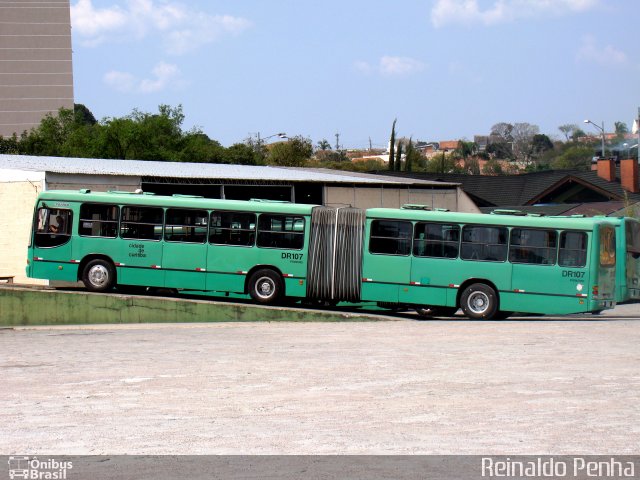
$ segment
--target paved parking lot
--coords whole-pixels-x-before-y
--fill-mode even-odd
[[[575,316],[562,319],[537,318],[496,322],[470,322],[463,319],[418,321],[400,316],[385,323],[254,323],[17,328],[0,330],[0,452],[7,454],[161,454],[168,453],[327,454],[331,453],[404,454],[433,453],[637,454],[640,432],[640,307],[631,305],[601,316]]]

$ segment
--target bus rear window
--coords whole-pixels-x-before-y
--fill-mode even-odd
[[[80,208],[80,219],[78,228],[78,232],[81,236],[102,237],[115,238],[117,235],[118,225],[119,209],[116,205],[94,204],[83,204]]]
[[[616,257],[615,232],[612,227],[601,227],[600,232],[600,265],[607,267],[615,266]]]
[[[267,248],[294,249],[302,249],[304,245],[304,218],[300,217],[283,215],[261,214],[258,221],[258,236],[257,243],[258,247]]]
[[[512,228],[511,235],[509,257],[510,262],[517,263],[551,265],[555,264],[556,260],[557,240],[557,232],[550,230]]]
[[[508,231],[506,227],[466,226],[464,226],[462,230],[461,258],[465,260],[492,261],[506,261],[507,257],[508,243]]]
[[[41,208],[37,212],[37,226],[35,234],[35,246],[43,248],[56,247],[67,243],[71,237],[72,211],[67,209]]]
[[[559,251],[558,264],[565,267],[583,267],[586,265],[587,251],[587,234],[583,232],[562,232],[560,236],[560,247]]]
[[[375,254],[398,255],[408,256],[411,252],[412,222],[387,220],[374,220],[371,224],[371,228],[369,246],[370,253]]]
[[[163,218],[163,208],[141,207],[123,207],[120,234],[122,238],[128,239],[161,240],[162,236]]]

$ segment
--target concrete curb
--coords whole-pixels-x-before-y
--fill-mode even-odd
[[[64,291],[48,289],[33,289],[25,287],[1,287],[0,292],[0,326],[55,325],[142,323],[227,322],[334,322],[357,321],[387,321],[391,318],[369,314],[349,313],[281,307],[269,307],[239,303],[116,294],[101,294],[79,291]]]

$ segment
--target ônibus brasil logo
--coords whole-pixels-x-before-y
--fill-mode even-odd
[[[8,461],[9,467],[9,476],[11,480],[16,479],[51,480],[62,480],[67,479],[67,470],[72,470],[73,466],[72,461],[60,461],[49,458],[45,460],[41,460],[37,457],[19,456],[10,456]]]

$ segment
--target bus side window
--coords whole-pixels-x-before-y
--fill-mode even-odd
[[[556,263],[557,236],[557,232],[550,230],[529,229],[519,228],[513,228],[511,232],[511,237],[509,253],[509,260],[513,263],[552,265]]]
[[[291,216],[270,214],[260,214],[258,221],[258,230],[257,243],[258,247],[267,248],[296,249],[302,249],[304,245],[304,218]]]
[[[414,240],[413,255],[419,257],[448,258],[457,258],[459,249],[460,227],[456,225],[429,223],[418,222],[415,227]]]
[[[371,227],[369,245],[369,251],[373,254],[401,255],[407,256],[411,253],[412,226],[411,222],[390,220],[372,220]]]
[[[80,219],[78,227],[78,233],[82,236],[116,238],[117,234],[118,221],[119,217],[119,208],[115,205],[93,204],[82,204],[80,208]]]
[[[562,232],[560,236],[560,245],[558,261],[559,266],[570,267],[583,267],[586,265],[587,251],[587,234],[583,232]]]
[[[122,238],[128,239],[161,240],[162,236],[163,216],[163,209],[151,207],[123,207],[120,234]]]
[[[475,225],[465,225],[462,230],[462,240],[460,257],[465,260],[492,261],[504,262],[507,258],[508,242],[508,229],[505,227],[491,227]]]
[[[207,235],[207,221],[208,215],[206,211],[202,210],[180,209],[173,209],[169,208],[166,212],[165,221],[165,241],[172,242],[199,243],[205,243]]]
[[[210,244],[241,246],[249,247],[254,245],[255,239],[255,233],[256,215],[253,213],[226,211],[215,211],[211,213],[211,228],[209,238]]]

